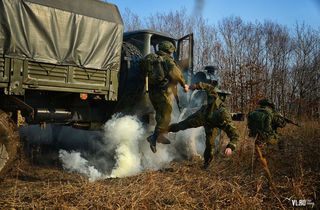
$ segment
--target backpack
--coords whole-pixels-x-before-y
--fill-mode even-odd
[[[248,127],[250,132],[249,135],[250,137],[254,137],[258,134],[259,136],[260,134],[262,138],[266,139],[271,135],[273,134],[272,123],[272,111],[267,109],[261,108],[257,109],[255,111],[249,112],[248,117]]]
[[[140,67],[142,71],[143,76],[148,76],[148,81],[150,86],[158,86],[162,87],[166,85],[168,83],[166,67],[166,64],[163,58],[157,54],[150,54],[143,58],[140,62]]]

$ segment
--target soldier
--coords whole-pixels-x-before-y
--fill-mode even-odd
[[[208,168],[209,165],[213,158],[214,149],[215,145],[215,140],[219,129],[223,130],[227,135],[229,137],[230,141],[225,150],[225,155],[228,156],[232,154],[236,147],[239,137],[237,131],[232,122],[232,119],[230,114],[225,108],[224,102],[226,98],[226,93],[215,87],[209,84],[199,82],[198,84],[189,86],[191,90],[205,90],[207,95],[207,105],[203,105],[198,111],[188,117],[184,120],[178,123],[172,124],[169,127],[169,132],[175,132],[186,129],[204,126],[206,137],[206,147],[204,153],[204,169]]]
[[[256,137],[256,144],[260,146],[266,144],[278,144],[279,149],[283,149],[283,142],[280,137],[277,131],[277,128],[282,128],[286,126],[286,121],[284,117],[280,113],[275,110],[275,105],[268,99],[266,98],[259,101],[260,108],[259,108],[248,114],[248,119],[249,137]]]
[[[156,120],[156,125],[153,134],[146,139],[150,144],[151,149],[155,154],[156,150],[156,142],[166,144],[170,144],[170,141],[163,136],[168,132],[168,126],[171,120],[172,104],[171,98],[172,92],[172,88],[179,83],[183,88],[186,93],[189,87],[186,83],[184,79],[181,71],[175,62],[171,55],[176,50],[173,44],[168,41],[163,41],[158,46],[159,51],[154,54],[150,54],[145,57],[142,71],[147,72],[145,76],[148,76],[149,96],[151,102],[155,110],[156,114],[155,118]]]

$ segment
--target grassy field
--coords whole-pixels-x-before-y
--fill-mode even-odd
[[[300,128],[289,125],[281,131],[286,142],[285,152],[281,153],[277,147],[263,148],[263,153],[272,177],[267,176],[265,169],[253,153],[252,139],[247,139],[245,127],[238,123],[241,134],[241,143],[236,152],[229,159],[220,154],[211,165],[209,170],[202,170],[203,158],[196,156],[192,159],[178,162],[172,162],[164,168],[158,171],[147,171],[135,176],[124,178],[113,178],[89,182],[87,178],[64,171],[58,163],[51,165],[34,164],[30,159],[22,158],[16,164],[16,168],[1,181],[0,188],[0,209],[27,208],[43,209],[47,208],[80,209],[84,208],[124,209],[293,209],[295,200],[303,206],[305,201],[309,200],[305,208],[319,208],[320,192],[320,124],[315,122],[307,122]]]

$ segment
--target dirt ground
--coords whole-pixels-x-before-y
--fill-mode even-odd
[[[63,170],[57,160],[48,166],[22,157],[16,163],[16,167],[0,182],[0,209],[24,209],[28,208],[44,209],[48,208],[77,209],[221,209],[293,209],[300,205],[307,209],[320,208],[320,123],[310,122],[299,128],[289,125],[282,132],[286,142],[286,148],[282,154],[277,147],[263,148],[263,152],[271,177],[266,172],[265,168],[253,154],[252,141],[243,136],[239,148],[230,158],[226,158],[221,155],[217,157],[211,165],[209,170],[202,169],[203,162],[202,158],[197,156],[192,159],[179,162],[174,162],[159,171],[147,171],[135,176],[124,178],[111,178],[91,182],[86,178],[77,174],[69,173]]]

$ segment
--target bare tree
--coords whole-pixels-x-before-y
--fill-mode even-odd
[[[215,63],[214,58],[215,53],[216,49],[215,49],[218,42],[217,34],[217,30],[213,27],[208,25],[206,20],[200,17],[195,20],[195,24],[194,30],[196,47],[195,45],[195,69],[202,69],[204,66]]]
[[[286,109],[285,104],[288,88],[288,75],[290,70],[289,66],[290,62],[291,44],[291,39],[288,32],[287,28],[271,22],[265,22],[263,27],[265,39],[265,59],[264,63],[265,69],[265,79],[269,82],[265,84],[266,88],[265,92],[272,100],[276,102],[277,107],[279,107],[283,113]]]
[[[156,13],[155,15],[149,16],[148,21],[146,24],[146,27],[153,30],[156,30],[167,33],[173,36],[174,37],[180,37],[184,36],[184,35],[192,32],[192,26],[190,23],[191,19],[187,15],[186,10],[187,9],[183,8],[179,11],[166,13]]]
[[[139,16],[131,11],[130,9],[126,8],[124,14],[122,14],[124,25],[124,31],[129,31],[141,29],[143,28],[143,24],[140,20]]]
[[[295,36],[293,45],[294,49],[293,55],[294,57],[294,63],[292,71],[292,87],[291,100],[297,103],[297,111],[299,118],[306,114],[310,115],[314,107],[312,105],[319,102],[319,88],[320,90],[319,82],[317,79],[319,76],[319,38],[319,33],[309,27],[305,26],[304,24],[300,25],[296,24]]]
[[[254,108],[257,101],[264,97],[269,97],[275,102],[277,107],[285,114],[297,114],[301,117],[306,114],[310,116],[315,112],[320,112],[320,30],[316,31],[305,25],[297,25],[293,34],[288,28],[267,20],[262,24],[258,22],[252,23],[246,23],[239,17],[231,17],[222,19],[217,26],[209,25],[207,20],[200,17],[188,16],[185,7],[178,11],[165,13],[157,13],[141,22],[139,16],[126,9],[124,16],[125,30],[135,30],[143,28],[147,28],[167,33],[175,37],[180,37],[193,32],[195,40],[194,53],[194,66],[196,70],[202,69],[205,65],[212,64],[217,65],[221,70],[217,73],[222,79],[222,87],[232,91],[229,104],[233,111],[246,112]]]

